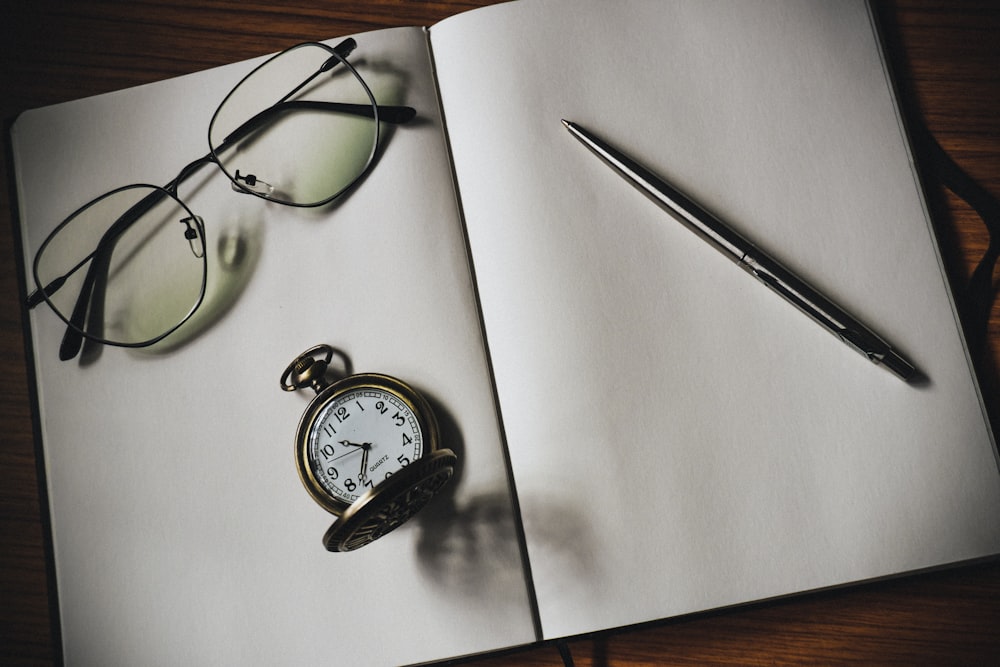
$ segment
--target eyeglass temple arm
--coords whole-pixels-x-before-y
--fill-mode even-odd
[[[298,100],[299,101],[281,102],[258,113],[239,126],[224,139],[216,149],[217,154],[233,143],[240,140],[269,122],[274,116],[286,111],[307,110],[333,112],[371,118],[373,117],[373,107],[368,104],[359,104]],[[394,124],[404,124],[415,118],[416,110],[407,106],[382,106],[377,107],[378,120]]]
[[[263,112],[265,114],[288,110],[296,110],[300,109],[335,112],[371,118],[373,117],[373,107],[369,104],[358,104],[300,100],[283,103]],[[408,106],[391,106],[377,105],[377,115],[379,121],[395,124],[405,124],[414,118],[417,110]]]
[[[335,46],[333,49],[341,58],[347,58],[357,46],[356,41],[352,38],[346,38]],[[331,68],[333,64],[326,68],[327,70]]]
[[[103,321],[103,299],[114,241],[95,252],[94,258],[89,266],[80,295],[75,304],[70,320],[71,325],[66,328],[60,344],[59,357],[61,361],[68,361],[77,356],[82,348],[84,322],[86,318],[88,331],[92,330],[95,324]],[[97,336],[104,336],[101,331]]]

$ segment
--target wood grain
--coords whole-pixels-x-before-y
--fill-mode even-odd
[[[7,121],[23,110],[162,79],[272,52],[296,42],[400,25],[424,25],[491,0],[310,2],[257,2],[250,0],[160,0],[117,2],[38,0],[5,8],[0,27],[0,114]],[[1000,660],[1000,563],[993,562],[704,614],[567,641],[575,665],[596,667],[673,664],[786,664],[821,663],[986,664]],[[995,197],[1000,197],[1000,10],[996,2],[899,0],[878,5],[885,18],[889,58],[903,89],[903,107],[907,117],[924,122],[946,151]],[[59,664],[58,621],[50,607],[51,561],[46,545],[45,507],[39,493],[18,284],[8,191],[0,193],[0,423],[0,664]],[[956,196],[928,183],[947,269],[956,290],[961,290],[989,240],[981,221]],[[1000,304],[993,305],[987,349],[976,360],[994,425],[1000,412]],[[545,645],[464,661],[480,666],[564,664],[556,645]],[[9,182],[8,165],[0,166],[0,177]]]

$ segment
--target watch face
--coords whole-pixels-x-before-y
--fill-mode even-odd
[[[422,423],[412,403],[398,393],[381,387],[368,385],[350,388],[336,392],[318,409],[309,429],[305,452],[311,474],[318,487],[333,499],[346,504],[352,503],[369,490],[425,455],[425,445]]]

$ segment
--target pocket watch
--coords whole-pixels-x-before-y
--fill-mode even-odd
[[[284,391],[312,388],[316,394],[302,416],[295,437],[295,458],[300,479],[311,497],[323,508],[338,517],[324,535],[323,542],[329,551],[352,551],[380,538],[408,520],[442,489],[453,474],[457,458],[452,450],[441,447],[437,421],[427,401],[409,385],[391,376],[373,373],[354,374],[331,383],[324,378],[333,353],[329,345],[317,345],[295,358],[284,371],[280,383]]]

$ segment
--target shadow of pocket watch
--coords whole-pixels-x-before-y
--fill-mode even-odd
[[[338,517],[324,535],[323,542],[329,551],[349,551],[357,549],[387,534],[407,521],[441,490],[453,474],[457,458],[450,449],[441,448],[437,421],[427,401],[406,383],[386,375],[367,373],[351,375],[331,383],[324,378],[333,353],[329,345],[317,345],[295,358],[284,372],[279,383],[284,391],[312,388],[316,393],[300,420],[295,439],[295,455],[299,476],[309,494],[322,507]]]

